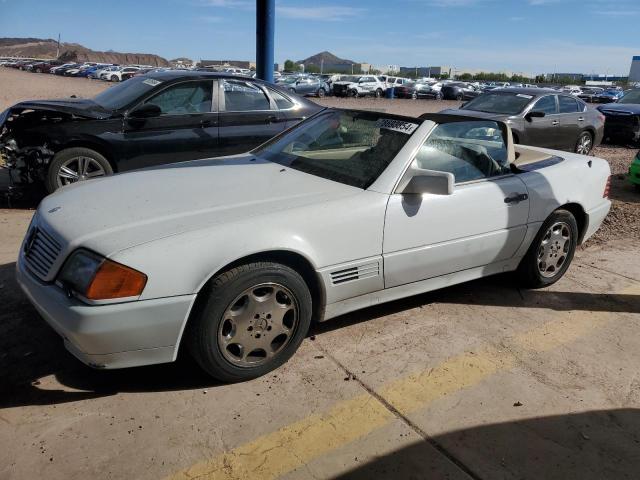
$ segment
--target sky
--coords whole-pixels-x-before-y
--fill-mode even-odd
[[[640,53],[640,0],[324,0],[276,0],[276,61],[282,63],[285,59],[300,60],[326,49],[342,58],[379,65],[420,66],[445,65],[460,69],[504,70],[536,74],[558,72],[628,74],[632,56]],[[0,0],[0,36],[54,38],[60,33],[63,41],[79,43],[92,49],[157,54],[169,59],[184,56],[195,59],[255,60],[255,0]]]

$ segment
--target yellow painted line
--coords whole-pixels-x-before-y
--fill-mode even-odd
[[[284,427],[272,433],[265,435],[211,460],[199,463],[171,477],[175,479],[269,479],[275,478],[300,466],[323,454],[364,436],[388,423],[394,416],[381,402],[369,395],[360,395],[352,399],[340,403],[324,415],[312,415],[300,421]]]
[[[170,477],[173,480],[196,479],[220,479],[225,480],[254,479],[259,480],[276,478],[299,467],[324,454],[359,439],[388,424],[395,417],[381,402],[371,395],[363,394],[349,400],[340,402],[325,414],[314,414],[211,459],[200,462]],[[480,383],[495,373],[513,368],[518,360],[511,352],[513,348],[539,352],[548,351],[573,342],[615,320],[618,316],[609,312],[570,312],[561,314],[562,319],[549,322],[505,341],[509,346],[501,349],[491,346],[481,349],[476,353],[468,352],[451,358],[431,369],[407,376],[380,389],[378,394],[400,412],[406,414],[428,407],[432,402],[445,396]],[[620,291],[620,295],[631,294],[640,295],[640,283]]]

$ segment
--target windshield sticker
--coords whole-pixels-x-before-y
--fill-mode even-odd
[[[411,134],[418,128],[418,124],[398,120],[390,119],[378,119],[376,123],[376,127],[381,129],[385,129],[407,134]]]
[[[517,94],[516,96],[522,98],[531,99],[534,97],[531,95],[521,94]]]
[[[155,79],[147,78],[149,79],[145,79],[142,83],[149,85],[153,87],[154,87],[163,82],[160,81]]]

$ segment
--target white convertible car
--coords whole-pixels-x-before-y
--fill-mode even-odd
[[[570,265],[576,247],[596,231],[609,211],[607,162],[599,158],[513,145],[509,128],[500,122],[438,114],[412,118],[373,112],[326,109],[247,154],[217,159],[193,161],[76,183],[47,196],[39,206],[21,248],[17,265],[18,281],[39,312],[63,338],[68,349],[82,361],[96,368],[118,368],[174,361],[183,343],[206,371],[225,382],[257,377],[281,365],[295,353],[313,321],[322,321],[358,309],[485,276],[513,271],[526,287],[544,287],[560,279]]]

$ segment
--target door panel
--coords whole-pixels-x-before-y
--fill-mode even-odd
[[[505,198],[527,193],[526,185],[514,175],[486,181],[457,185],[452,195],[410,195],[394,194],[390,196],[385,225],[383,250],[385,279],[385,288],[396,286],[509,259],[514,255],[524,238],[529,209],[528,198],[518,202],[506,203]]]
[[[557,103],[555,94],[540,98],[531,109],[531,111],[542,111],[546,113],[545,117],[539,118],[533,118],[529,121],[525,120],[525,129],[526,139],[520,139],[520,143],[530,145],[548,148],[560,148],[562,141],[560,129],[560,119],[557,113]]]
[[[584,123],[584,112],[579,112],[580,105],[575,99],[561,95],[558,97],[559,103],[559,118],[560,122],[559,129],[560,141],[559,148],[573,151],[575,147],[579,133],[581,129],[581,124]]]
[[[118,163],[121,170],[137,169],[162,164],[209,157],[216,153],[218,146],[218,113],[213,110],[213,81],[191,81],[171,86],[145,102],[159,105],[163,113],[157,117],[142,119],[128,117],[124,119],[122,136],[126,146],[127,161]]]
[[[284,130],[287,119],[277,108],[276,104],[253,82],[229,79],[221,81],[221,110],[219,114],[219,141],[220,155],[228,155],[246,152],[263,143]]]

